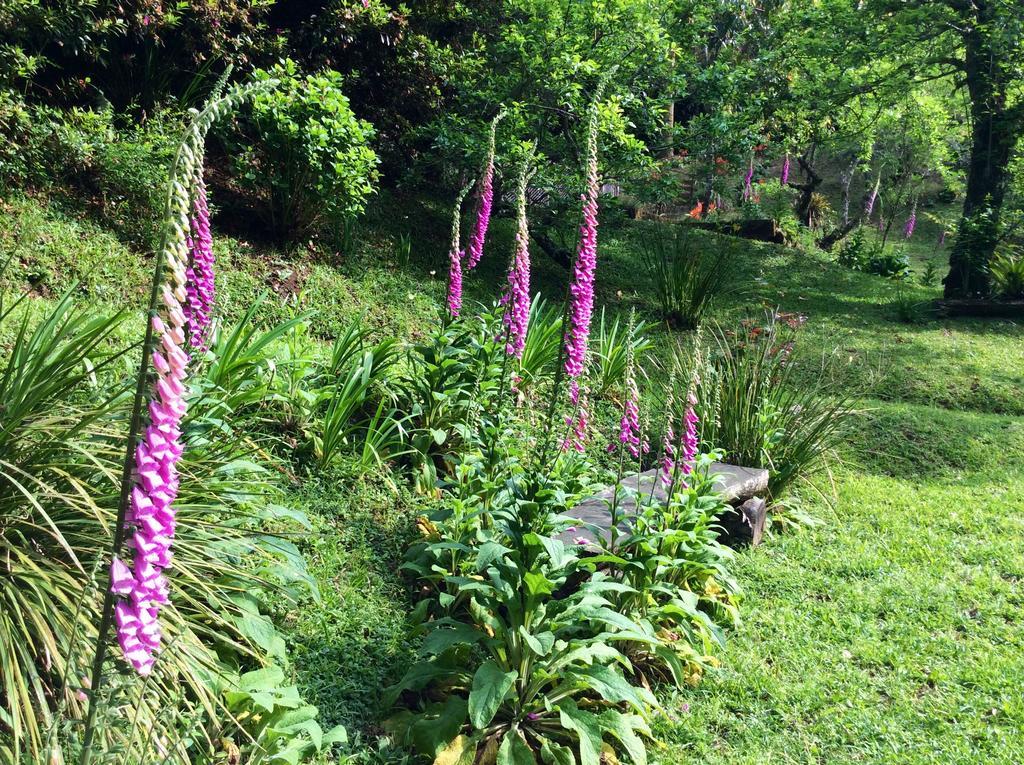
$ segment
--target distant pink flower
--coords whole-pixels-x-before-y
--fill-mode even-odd
[[[693,390],[688,393],[687,406],[684,416],[684,432],[682,442],[682,458],[680,468],[684,476],[691,474],[694,468],[699,446],[697,427],[699,420],[695,410],[697,403],[695,394]],[[682,486],[686,487],[687,483],[683,481]]]
[[[634,458],[638,458],[642,452],[648,452],[648,444],[641,440],[639,401],[639,391],[632,373],[627,373],[626,385],[626,399],[620,421],[618,440],[609,445],[608,451],[613,451],[621,445],[625,446],[629,452]]]
[[[946,231],[944,227],[940,232],[937,245],[940,247],[944,245],[946,237]]]
[[[460,247],[461,229],[461,205],[472,184],[467,184],[457,196],[452,215],[451,240],[449,250],[449,279],[446,303],[450,317],[458,318],[462,306],[463,276],[462,263],[465,253]]]
[[[589,432],[589,413],[588,390],[584,387],[580,391],[577,397],[575,417],[566,417],[566,425],[570,429],[562,445],[562,451],[574,450],[579,453],[585,453]]]
[[[780,176],[780,183],[783,185],[787,185],[791,168],[789,155],[788,152],[785,156]]]
[[[744,187],[742,197],[744,201],[751,201],[754,196],[752,186],[752,180],[754,172],[754,166],[753,155],[751,157],[748,168],[744,180]]]
[[[663,485],[670,486],[676,466],[675,457],[675,432],[670,419],[666,427],[665,433],[663,437],[663,452],[660,479]],[[671,409],[669,413],[671,418]]]
[[[904,228],[904,236],[907,240],[913,235],[916,225],[916,201],[905,223]]]

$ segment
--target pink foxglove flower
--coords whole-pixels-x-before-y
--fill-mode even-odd
[[[468,183],[460,192],[457,197],[453,212],[450,247],[449,248],[449,277],[447,297],[447,308],[451,318],[458,318],[462,305],[463,276],[462,261],[466,252],[460,248],[461,228],[461,204],[473,183]]]
[[[164,252],[167,281],[160,291],[161,311],[150,318],[153,334],[152,365],[156,373],[152,398],[149,403],[149,421],[134,451],[134,481],[126,521],[128,536],[127,548],[133,557],[131,566],[117,557],[111,565],[111,591],[124,598],[116,603],[114,612],[119,643],[125,658],[136,671],[144,676],[151,672],[161,645],[162,635],[158,617],[162,605],[168,603],[169,585],[163,572],[172,564],[172,545],[175,534],[175,510],[173,506],[179,487],[177,465],[183,450],[180,426],[186,411],[185,386],[188,357],[184,350],[186,315],[195,317],[212,308],[212,291],[209,304],[197,305],[192,302],[206,299],[201,291],[187,289],[188,251],[210,235],[207,225],[198,227],[189,243],[184,235],[172,241]],[[188,219],[189,201],[182,189],[177,196],[183,225]],[[196,204],[197,220],[201,208]]]
[[[682,439],[681,470],[684,476],[691,474],[694,468],[699,446],[697,427],[699,420],[695,410],[697,403],[696,395],[692,389],[688,392],[687,405],[684,416],[684,430]],[[688,486],[683,480],[683,488]]]
[[[460,314],[462,302],[462,260],[465,254],[463,250],[452,248],[449,254],[449,281],[447,303],[449,313],[452,318],[457,318]]]
[[[215,300],[214,271],[214,259],[205,184],[200,170],[196,179],[196,191],[191,222],[191,235],[188,241],[190,250],[189,264],[186,273],[187,284],[186,289],[188,298],[184,306],[184,313],[189,332],[189,343],[194,348],[205,349]]]
[[[589,415],[588,390],[584,386],[580,391],[576,405],[575,417],[566,417],[566,424],[569,430],[562,444],[562,451],[566,452],[572,450],[581,453],[585,452],[589,434]]]
[[[503,323],[506,329],[506,353],[520,360],[525,346],[530,307],[530,273],[529,234],[526,210],[526,186],[527,178],[525,167],[519,181],[517,208],[517,230],[515,238],[515,249],[508,275],[508,283],[502,302],[506,309],[503,318]]]
[[[598,88],[591,106],[588,124],[586,178],[585,192],[582,196],[583,204],[583,218],[580,228],[580,237],[570,285],[568,325],[565,335],[565,356],[564,369],[571,382],[571,399],[575,404],[579,391],[579,378],[583,373],[587,352],[594,297],[594,285],[597,263],[598,199],[599,194],[597,133],[598,129],[598,111],[597,106],[603,85]]]
[[[613,451],[623,445],[634,458],[639,458],[640,454],[648,451],[648,444],[641,440],[639,400],[639,391],[634,377],[631,371],[627,373],[626,383],[626,398],[620,423],[618,439],[609,445],[608,452]]]
[[[482,256],[487,231],[491,215],[493,202],[493,186],[495,167],[495,146],[497,125],[505,113],[500,111],[491,124],[488,147],[488,151],[480,184],[479,203],[477,218],[467,251],[466,270],[472,270],[479,262]]]
[[[786,153],[780,176],[780,182],[784,187],[788,182],[791,166],[789,153]]]
[[[916,201],[905,223],[904,228],[904,236],[907,240],[913,235],[916,225]]]
[[[751,156],[748,168],[744,180],[744,187],[742,197],[743,201],[750,201],[753,199],[754,195],[752,187],[752,180],[754,172],[754,167],[753,156]]]

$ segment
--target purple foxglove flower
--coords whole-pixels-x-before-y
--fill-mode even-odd
[[[780,176],[780,183],[785,186],[788,182],[791,166],[789,153],[787,152],[784,159]]]
[[[477,219],[467,250],[466,270],[472,270],[479,262],[482,256],[487,231],[491,215],[493,202],[493,185],[495,166],[495,149],[496,131],[498,123],[505,115],[502,110],[492,122],[489,136],[488,151],[480,184],[479,202]]]
[[[589,414],[586,387],[576,394],[576,410],[574,418],[566,417],[566,424],[570,429],[562,445],[562,451],[574,450],[584,454],[589,433]]]
[[[458,318],[462,304],[463,274],[462,263],[465,253],[459,244],[461,236],[461,209],[462,203],[473,183],[468,183],[457,196],[453,211],[450,248],[449,249],[449,277],[447,297],[447,308],[451,318]]]
[[[449,256],[449,283],[447,300],[447,304],[449,313],[452,318],[457,318],[460,312],[462,303],[462,260],[465,252],[461,250],[451,249]]]
[[[748,168],[744,180],[744,187],[742,197],[743,201],[749,201],[753,199],[752,179],[754,172],[754,166],[753,155],[751,157]]]
[[[186,411],[185,390],[188,357],[183,348],[186,322],[193,322],[189,332],[194,345],[201,344],[213,303],[212,287],[199,277],[207,273],[212,281],[212,250],[210,246],[205,194],[200,182],[197,189],[192,235],[179,247],[168,248],[165,273],[170,281],[160,292],[162,312],[150,319],[156,343],[151,357],[156,378],[148,408],[150,420],[135,448],[135,481],[126,518],[128,537],[133,559],[131,568],[117,557],[111,565],[111,591],[126,598],[115,605],[116,634],[125,659],[140,675],[150,674],[161,646],[160,607],[168,602],[169,584],[162,572],[171,565],[175,522],[174,502],[179,488],[177,465],[183,450],[180,423]],[[183,262],[191,248],[192,269]],[[194,279],[193,289],[188,289],[188,279]]]

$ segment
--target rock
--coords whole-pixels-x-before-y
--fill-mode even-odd
[[[714,462],[709,471],[719,492],[728,504],[739,504],[767,491],[769,475],[766,469],[744,467]],[[612,485],[596,495],[580,502],[568,513],[569,517],[575,518],[598,529],[603,544],[610,540],[610,508],[615,489]],[[658,478],[658,468],[623,478],[623,485],[634,490],[639,495],[653,494],[655,500],[665,501],[666,497],[665,487]],[[559,535],[560,539],[568,544],[578,543],[581,538],[593,544],[597,539],[590,530],[581,525]],[[627,500],[617,511],[621,518],[619,525],[620,529],[628,529],[629,519],[636,513],[636,504]],[[764,519],[762,511],[759,529],[763,531]],[[760,530],[755,537],[759,542],[761,534]]]
[[[748,546],[755,546],[760,543],[763,535],[767,513],[767,506],[764,499],[757,497],[752,497],[737,507],[725,510],[719,517],[718,522],[722,531],[719,539],[722,543],[734,548]]]

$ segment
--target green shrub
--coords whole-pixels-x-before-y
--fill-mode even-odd
[[[682,232],[664,236],[647,238],[642,244],[640,254],[653,284],[661,315],[672,327],[690,329],[697,327],[715,300],[727,290],[729,251],[708,252],[695,247],[688,233]]]
[[[1007,248],[1007,250],[996,254],[990,264],[990,270],[993,291],[997,296],[1008,299],[1024,299],[1024,256],[1018,247],[1015,251]]]
[[[277,80],[278,86],[257,94],[247,115],[239,119],[243,139],[234,146],[235,168],[240,184],[260,197],[265,206],[267,224],[273,233],[285,239],[305,237],[325,225],[340,226],[361,212],[377,180],[378,157],[368,144],[375,134],[370,124],[355,117],[342,90],[343,76],[334,70],[325,70],[319,74],[301,75],[295,63],[289,60],[268,70],[257,70],[254,74],[256,81]]]
[[[766,468],[770,473],[769,494],[778,501],[796,481],[808,478],[825,466],[825,459],[846,436],[855,413],[850,404],[850,393],[836,393],[825,383],[825,374],[815,375],[796,371],[792,356],[796,338],[795,330],[802,322],[802,317],[786,314],[770,313],[764,323],[746,319],[734,333],[717,326],[713,329],[714,346],[704,366],[698,391],[701,441],[706,449],[717,448],[724,450],[730,462],[746,466]]]
[[[858,271],[883,276],[898,278],[906,277],[911,271],[909,255],[904,247],[886,247],[881,241],[869,242],[864,227],[859,227],[846,239],[836,258],[840,264]]]

